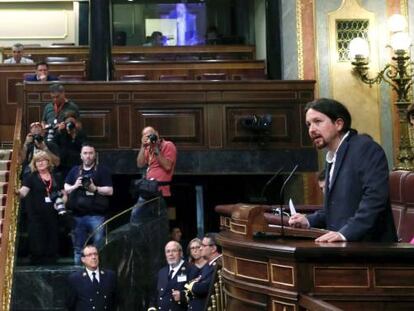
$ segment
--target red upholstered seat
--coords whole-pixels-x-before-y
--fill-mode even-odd
[[[121,78],[121,80],[125,80],[142,81],[147,80],[147,76],[144,74],[138,74],[136,75],[123,75]]]
[[[394,219],[398,236],[401,242],[409,242],[414,236],[414,172],[406,171],[392,171],[389,177],[390,197]]]
[[[159,80],[166,80],[170,81],[177,80],[187,80],[188,78],[188,76],[186,75],[160,75],[159,78]]]
[[[226,80],[227,78],[227,77],[226,73],[204,73],[197,77],[198,80]]]

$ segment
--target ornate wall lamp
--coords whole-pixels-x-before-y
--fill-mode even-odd
[[[413,161],[414,157],[408,134],[408,124],[406,116],[406,111],[411,99],[411,87],[413,83],[414,69],[414,64],[411,60],[408,52],[411,42],[409,35],[406,31],[407,25],[406,19],[402,15],[396,14],[390,17],[388,23],[391,34],[389,47],[393,50],[392,62],[387,64],[375,77],[369,77],[369,46],[367,41],[361,38],[355,38],[350,42],[349,47],[350,58],[353,59],[352,64],[356,73],[364,83],[371,85],[384,81],[390,85],[397,94],[397,99],[396,104],[399,114],[400,136],[399,152],[397,157],[397,161],[396,169],[410,170],[414,169]]]

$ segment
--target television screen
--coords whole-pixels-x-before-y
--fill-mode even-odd
[[[145,23],[145,33],[148,38],[155,32],[158,31],[162,33],[164,37],[163,45],[177,45],[181,46],[186,45],[192,45],[203,44],[205,40],[206,24],[206,11],[204,3],[178,3],[174,4],[154,4],[149,8],[150,14],[146,14]]]

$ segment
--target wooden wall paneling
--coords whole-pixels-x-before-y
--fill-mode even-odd
[[[15,120],[16,108],[16,97],[15,84],[23,80],[23,71],[28,72],[33,71],[33,65],[23,65],[17,66],[0,64],[0,94],[3,94],[0,97],[0,125],[10,125],[14,124]]]
[[[216,79],[223,80],[231,79],[234,77],[239,80],[243,78],[265,78],[265,70],[266,66],[264,61],[254,60],[224,60],[216,61],[208,60],[186,61],[119,61],[114,63],[113,75],[115,80],[121,80],[128,75],[146,75],[148,80],[159,80],[160,75],[185,75],[191,80],[205,80],[205,74],[223,75],[225,77]]]
[[[95,142],[98,147],[105,148],[109,148],[116,149],[117,147],[116,109],[117,108],[113,106],[107,105],[103,107],[101,106],[96,106],[82,107],[80,113],[80,117],[82,124],[83,128],[87,134],[89,140]]]
[[[206,113],[207,121],[207,125],[206,132],[208,143],[208,147],[211,149],[222,149],[224,145],[224,138],[226,134],[225,128],[223,128],[224,117],[223,108],[222,104],[216,103],[212,103],[207,105],[207,115]]]
[[[159,109],[141,108],[137,110],[138,126],[137,131],[141,131],[145,126],[151,126],[157,129],[161,136],[173,141],[177,144],[201,148],[205,146],[204,131],[205,126],[204,115],[204,108],[200,106],[199,108],[194,107],[190,108],[183,107],[181,108],[176,107],[173,109],[169,108]]]
[[[257,143],[263,143],[267,146],[275,146],[296,147],[299,134],[297,130],[300,126],[297,116],[297,110],[293,104],[275,105],[255,103],[250,104],[230,105],[226,105],[226,117],[227,133],[225,145],[229,147],[237,147],[249,145],[251,147],[257,147]],[[254,118],[254,116],[261,118],[266,115],[270,115],[272,119],[272,123],[268,130],[262,131],[248,128],[244,126],[244,120]]]
[[[251,144],[252,134],[240,127],[240,119],[247,115],[261,115],[269,113],[273,118],[273,125],[270,130],[269,143],[266,147],[271,149],[286,148],[301,148],[300,124],[302,101],[288,98],[296,98],[299,90],[313,89],[313,81],[288,82],[272,81],[228,81],[224,82],[168,81],[124,82],[85,82],[64,82],[67,97],[79,105],[83,124],[93,142],[100,148],[136,148],[140,143],[140,134],[143,127],[149,125],[155,126],[164,137],[174,140],[181,150],[201,150],[212,149],[225,150],[258,148],[257,144]],[[30,122],[38,121],[37,116],[41,115],[45,104],[50,101],[49,84],[25,83],[21,87],[27,107],[25,127],[27,131]]]
[[[17,101],[16,92],[16,83],[19,83],[23,81],[23,77],[25,73],[34,73],[34,65],[24,65],[20,64],[16,65],[4,64],[0,64],[0,91],[3,96],[0,96],[0,125],[13,126],[15,122],[16,106]],[[71,63],[55,64],[50,64],[50,73],[54,75],[66,74],[86,76],[86,68],[84,62],[69,62]]]
[[[132,116],[131,105],[119,105],[117,113],[117,140],[118,148],[132,148],[132,124],[131,120]]]
[[[138,60],[143,57],[170,58],[175,59],[181,55],[186,57],[191,56],[195,56],[201,59],[219,59],[222,54],[233,59],[255,59],[255,46],[249,45],[201,45],[199,46],[170,46],[154,47],[132,46],[112,46],[112,54],[114,59],[134,59]],[[67,57],[72,61],[83,61],[88,60],[89,54],[89,46],[52,46],[50,47],[27,47],[24,52],[26,56],[31,57],[35,62],[44,61],[47,56]],[[12,53],[11,47],[2,49],[3,59],[11,57]]]
[[[161,91],[156,90],[152,91],[146,91],[134,92],[132,95],[132,100],[135,102],[144,104],[148,103],[152,103],[171,104],[169,105],[176,104],[185,103],[189,104],[204,103],[206,99],[205,93],[194,90],[182,91],[172,88],[171,92],[167,87],[170,83],[166,81],[159,82],[164,83],[166,87],[165,89]],[[160,84],[161,86],[164,84]]]

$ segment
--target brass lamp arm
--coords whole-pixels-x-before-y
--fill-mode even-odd
[[[379,84],[383,80],[384,80],[389,83],[385,77],[386,76],[384,76],[386,72],[391,70],[391,68],[395,66],[388,64],[386,65],[383,70],[378,73],[375,77],[371,78],[369,77],[368,72],[368,63],[364,61],[360,61],[351,62],[354,67],[354,72],[356,72],[360,78],[362,82],[363,82],[371,86],[374,84]]]

